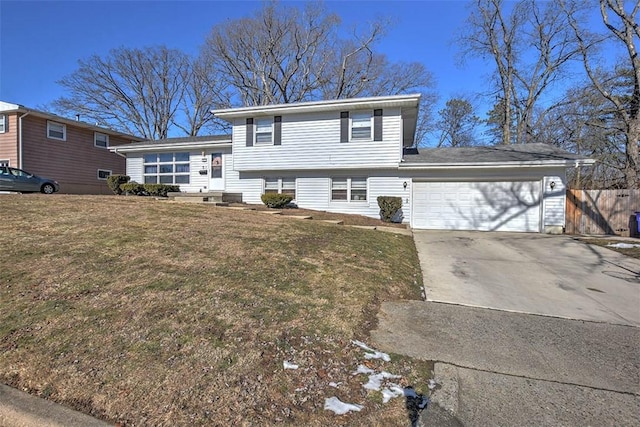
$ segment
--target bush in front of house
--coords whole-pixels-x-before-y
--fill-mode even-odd
[[[264,204],[270,208],[282,208],[289,204],[293,199],[291,195],[275,193],[266,193],[261,196],[261,199]]]
[[[130,177],[126,175],[117,174],[111,175],[107,178],[107,184],[110,189],[115,193],[113,194],[121,195],[122,193],[121,185],[126,184],[130,181]]]
[[[393,220],[396,215],[402,207],[402,200],[400,197],[388,196],[380,196],[376,198],[380,209],[380,216],[382,221],[387,222],[393,222]]]
[[[168,192],[179,192],[181,188],[177,185],[159,184],[144,184],[144,189],[147,194],[151,196],[162,197],[167,197]]]
[[[132,182],[125,183],[120,185],[121,194],[128,195],[146,195],[146,193],[143,185],[134,181]]]

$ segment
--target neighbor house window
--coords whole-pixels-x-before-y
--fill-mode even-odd
[[[296,178],[264,178],[264,193],[278,193],[290,195],[294,200],[296,197]]]
[[[371,140],[372,120],[372,114],[369,112],[355,112],[351,114],[351,140]]]
[[[109,136],[106,134],[95,132],[94,135],[94,146],[102,148],[107,148],[109,143]]]
[[[144,164],[144,183],[177,184],[189,184],[190,180],[190,166],[189,162],[190,156],[188,152],[177,152],[175,153],[167,153],[145,154],[143,158]]]
[[[0,167],[8,167],[10,162],[9,160],[1,159],[0,162]]]
[[[50,121],[47,121],[47,137],[51,139],[55,139],[65,141],[66,139],[66,125]]]
[[[333,178],[331,181],[331,201],[367,201],[367,178]]]
[[[106,170],[98,169],[97,172],[97,178],[100,180],[106,180],[110,175],[111,177],[112,171],[110,170]]]
[[[273,120],[270,118],[257,118],[256,122],[255,141],[256,145],[265,144],[272,144],[273,142],[272,136],[273,126]]]
[[[0,115],[0,133],[5,133],[7,130],[7,117],[4,115]]]

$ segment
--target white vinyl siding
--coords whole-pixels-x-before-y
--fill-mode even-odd
[[[1,115],[0,113],[0,133],[4,133],[7,132],[8,128],[7,123],[7,116],[5,115]]]
[[[104,148],[108,148],[109,144],[109,136],[106,134],[101,133],[97,132],[94,132],[94,145],[95,147]]]
[[[340,142],[340,112],[331,112],[282,115],[281,145],[256,145],[246,148],[246,118],[240,118],[233,122],[233,168],[240,172],[258,171],[323,170],[328,171],[338,169],[363,168],[397,168],[401,158],[402,131],[400,109],[396,108],[386,108],[383,112],[383,128],[382,141],[352,141],[347,144]]]
[[[545,176],[543,183],[544,211],[544,226],[565,226],[566,194],[565,173],[549,176]],[[551,182],[554,182],[554,189],[551,188]]]
[[[66,125],[50,121],[47,121],[47,138],[52,139],[60,140],[62,141],[66,141]]]
[[[126,175],[130,177],[130,180],[140,183],[144,183],[143,168],[143,161],[142,154],[128,154],[126,160]]]

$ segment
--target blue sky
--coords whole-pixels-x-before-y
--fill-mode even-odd
[[[255,1],[33,1],[16,1],[0,0],[0,100],[16,103],[38,109],[64,94],[56,82],[76,69],[78,60],[96,54],[103,57],[110,49],[121,46],[140,47],[163,44],[190,53],[196,53],[214,24],[250,14],[263,4]],[[447,99],[456,95],[486,91],[490,68],[481,61],[469,61],[464,68],[457,66],[457,50],[452,42],[468,15],[467,2],[425,0],[421,1],[325,1],[327,8],[341,16],[345,25],[363,24],[377,17],[388,17],[396,23],[379,44],[379,51],[386,54],[393,60],[422,62],[434,75],[440,100],[436,110],[442,107]],[[479,104],[479,112],[482,116],[488,106]],[[284,5],[299,5],[298,1],[284,1]]]

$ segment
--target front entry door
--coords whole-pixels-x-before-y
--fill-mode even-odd
[[[212,153],[211,156],[210,181],[210,189],[216,191],[224,190],[224,179],[223,160],[222,153]]]

